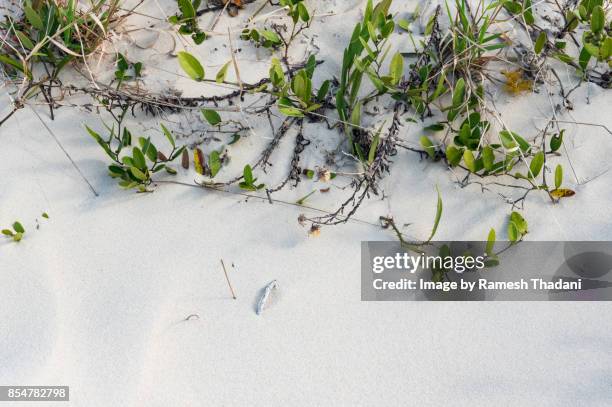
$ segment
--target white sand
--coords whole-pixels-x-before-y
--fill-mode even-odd
[[[151,195],[121,190],[107,175],[103,151],[83,132],[84,123],[101,130],[100,116],[68,108],[59,109],[53,122],[44,107],[35,108],[99,193],[95,198],[29,106],[0,128],[0,227],[19,219],[28,231],[20,245],[0,240],[0,384],[70,384],[72,406],[271,406],[296,405],[609,406],[612,398],[612,322],[609,303],[360,303],[360,241],[394,239],[388,231],[357,221],[324,230],[319,238],[310,238],[297,221],[300,208],[177,186],[162,185]],[[399,224],[411,223],[405,233],[416,238],[428,237],[434,215],[437,183],[444,201],[444,214],[437,239],[483,239],[491,226],[502,236],[510,207],[494,193],[481,193],[479,187],[457,188],[453,174],[442,165],[420,160],[414,153],[400,152],[383,184],[388,199],[371,199],[355,217],[375,224],[380,215],[393,215]],[[582,186],[566,171],[566,184],[578,194],[554,206],[534,193],[529,197],[524,214],[530,225],[529,240],[612,240],[612,217],[609,160],[612,138],[603,128],[567,125],[566,143],[580,182],[604,174]],[[316,13],[336,12],[309,31],[321,51],[323,77],[337,73],[338,58],[365,1],[320,1]],[[541,94],[508,99],[500,93],[498,104],[505,120],[520,133],[534,132],[533,125],[550,114],[550,106]],[[586,86],[574,93],[575,108],[564,120],[595,122],[612,128],[610,94],[591,85],[589,106],[585,104]],[[232,161],[219,176],[230,178],[246,162],[253,162],[270,137],[265,120],[250,123],[257,131],[231,149]],[[239,56],[244,81],[255,81],[267,70],[269,54],[235,39],[243,51]],[[323,148],[337,145],[337,133],[309,124],[304,134],[313,141],[303,165],[323,164]],[[176,77],[153,68],[157,67],[179,73],[175,58],[144,54],[147,85],[164,87]],[[230,58],[227,48],[208,53],[224,41],[214,38],[191,50],[201,56],[210,77]],[[275,167],[260,179],[271,185],[284,177],[293,143],[288,137],[274,155]],[[278,296],[259,317],[254,311],[261,289],[275,278],[279,283]],[[335,188],[329,194],[314,196],[307,203],[331,210],[347,193]],[[298,188],[281,191],[276,198],[294,201],[321,185],[305,180]],[[166,145],[157,131],[159,118],[138,116],[133,129],[151,129],[160,147]],[[406,125],[401,137],[417,144],[422,124]],[[238,299],[232,300],[219,262],[223,257]],[[182,78],[175,84],[191,94],[202,92],[194,83]],[[223,17],[215,30],[224,32],[228,24],[240,27],[240,20]],[[1,93],[0,116],[10,109],[6,92]],[[398,2],[394,10],[403,13],[413,8],[413,2]],[[154,0],[142,10],[160,16]],[[181,170],[178,179],[189,182],[195,175]],[[198,131],[207,127],[192,121],[184,125]],[[344,186],[349,180],[338,178],[333,184]],[[175,3],[163,1],[166,10],[172,10]],[[256,8],[252,4],[241,16],[247,16]],[[134,48],[128,57],[142,57]]]

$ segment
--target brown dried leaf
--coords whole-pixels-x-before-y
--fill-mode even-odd
[[[317,172],[317,176],[318,180],[323,182],[327,182],[331,180],[331,173],[328,169],[324,168],[318,168]]]
[[[313,224],[308,232],[310,237],[316,237],[320,236],[321,231],[321,227],[318,225]]]
[[[189,154],[187,150],[188,149],[184,149],[182,155],[182,167],[187,170],[188,170],[190,165],[189,162],[190,162],[189,158]]]

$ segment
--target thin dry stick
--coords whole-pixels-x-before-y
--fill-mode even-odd
[[[260,6],[248,19],[248,23],[251,23],[260,12],[265,8],[268,3],[268,0],[265,0]]]
[[[226,268],[224,264],[223,259],[220,259],[221,264],[230,290],[233,298],[235,301],[237,298],[234,291],[229,279]]]
[[[57,137],[40,116],[36,110],[32,108],[29,104],[28,106],[45,128],[52,137],[56,143],[66,156],[72,165],[78,173],[85,182],[96,197],[100,196],[98,193],[90,182],[85,176],[70,155],[62,145]]]
[[[240,73],[237,62],[235,56],[232,40],[232,35],[231,30],[228,26],[228,36],[232,60],[234,67],[236,75],[237,80],[239,84],[240,92],[240,96],[241,98],[244,90],[244,89],[242,81],[240,77]]]
[[[214,31],[214,30],[222,15],[227,9],[231,2],[232,1],[227,0],[224,6],[216,16],[211,25],[209,29],[209,31]]]

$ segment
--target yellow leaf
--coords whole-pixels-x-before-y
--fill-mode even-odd
[[[512,94],[519,94],[524,91],[531,91],[533,88],[533,81],[528,79],[524,79],[523,75],[523,71],[519,69],[514,71],[504,71],[500,72],[506,77],[506,82],[503,88],[508,92]]]
[[[550,192],[551,196],[556,199],[558,200],[565,197],[570,197],[575,195],[575,191],[574,191],[570,189],[560,188],[561,189],[556,189]]]
[[[196,148],[194,151],[194,165],[195,169],[198,174],[203,175],[204,173],[204,165],[205,161],[204,160],[204,156],[201,150],[202,149]]]

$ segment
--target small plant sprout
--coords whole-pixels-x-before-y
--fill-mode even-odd
[[[291,19],[293,24],[289,34],[285,35],[279,27],[273,25],[272,29],[264,28],[247,28],[242,31],[241,35],[241,39],[251,41],[258,46],[270,49],[275,50],[284,45],[284,57],[287,58],[290,47],[294,40],[301,32],[309,27],[311,22],[310,14],[303,0],[279,0],[279,5],[283,7],[287,10],[287,14]]]
[[[119,88],[122,82],[125,81],[136,79],[141,77],[142,69],[142,62],[133,63],[127,60],[123,54],[119,53],[118,52],[117,57],[115,76],[117,83],[117,88]]]
[[[319,102],[319,95],[313,94],[312,78],[316,64],[315,56],[310,56],[306,64],[306,67],[296,72],[290,82],[286,82],[284,74],[279,59],[273,58],[270,70],[270,80],[274,88],[271,93],[278,98],[278,108],[281,113],[288,116],[301,118],[318,109],[322,106]]]
[[[4,235],[9,238],[10,238],[15,242],[20,242],[25,234],[25,230],[21,223],[17,221],[15,221],[12,226],[12,229],[4,229],[0,232]]]
[[[271,49],[277,49],[282,45],[282,41],[280,36],[276,32],[266,29],[261,29],[253,28],[243,30],[241,34],[241,39],[245,40],[249,40],[253,42],[256,46]]]
[[[241,189],[249,191],[256,191],[264,188],[266,186],[263,184],[256,184],[257,178],[254,178],[253,175],[251,166],[247,164],[244,168],[243,173],[243,181],[239,185]]]
[[[178,13],[169,17],[168,20],[172,25],[179,25],[179,33],[183,35],[190,35],[195,44],[201,44],[206,39],[206,35],[199,27],[197,19],[197,11],[201,3],[201,0],[177,0],[178,6]]]
[[[561,188],[563,181],[563,168],[561,164],[558,164],[555,169],[554,176],[554,181],[555,187],[550,193],[553,198],[557,201],[563,198],[570,197],[575,195],[575,191],[567,188]]]
[[[127,189],[136,188],[141,192],[148,192],[148,187],[153,181],[152,176],[163,170],[172,175],[176,174],[176,170],[168,165],[183,153],[185,146],[177,148],[173,134],[161,123],[161,128],[172,148],[168,155],[159,151],[149,138],[139,137],[137,146],[132,146],[132,134],[127,128],[123,128],[123,133],[120,138],[113,129],[109,129],[109,135],[107,139],[103,139],[97,132],[86,126],[87,131],[113,161],[108,167],[110,176],[119,179],[119,185]],[[129,153],[124,152],[131,147]]]

